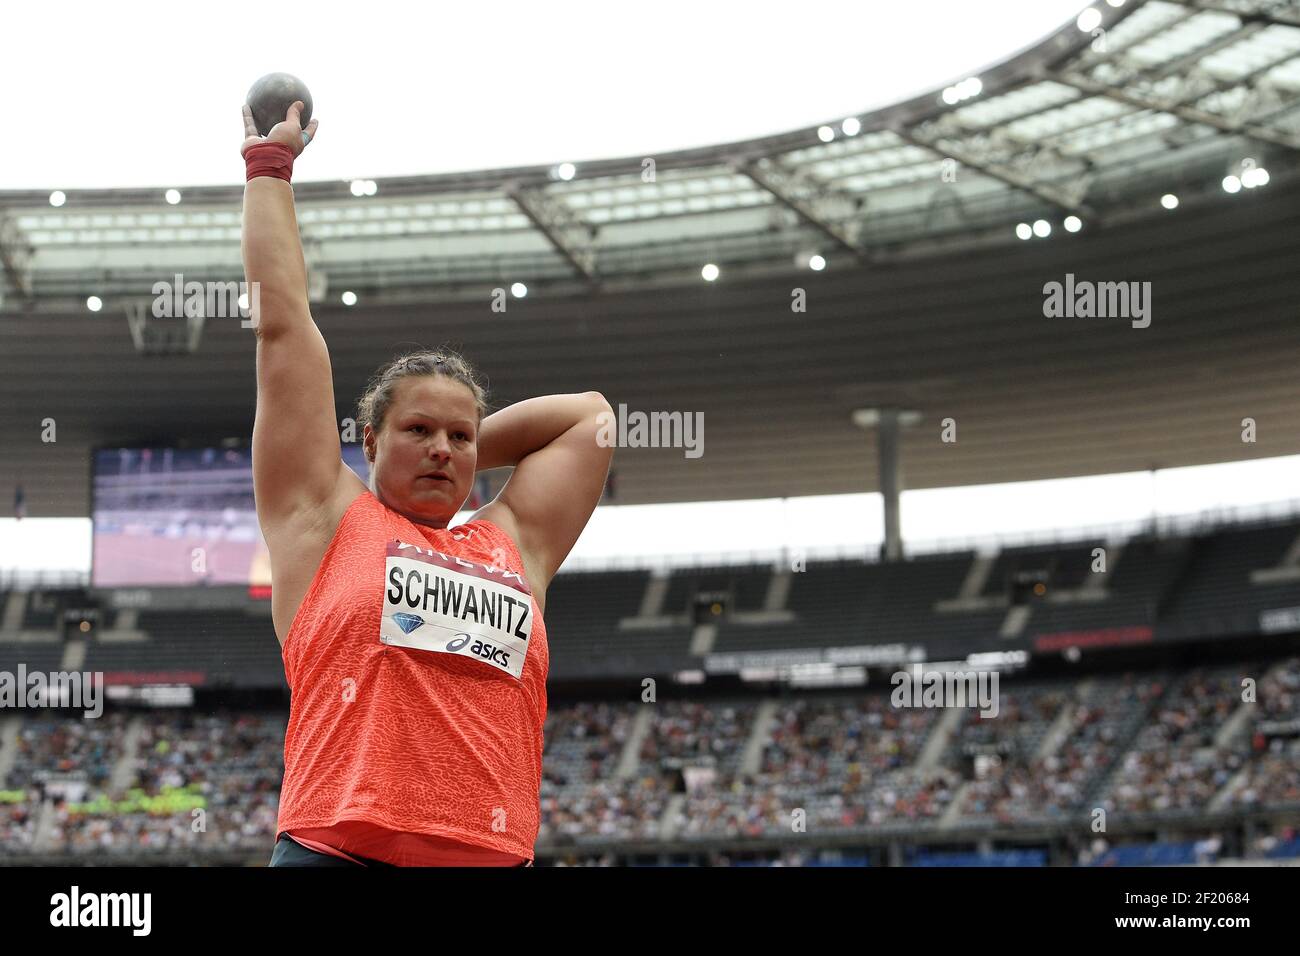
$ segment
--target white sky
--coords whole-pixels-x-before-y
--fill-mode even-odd
[[[1091,528],[1227,509],[1251,509],[1286,502],[1286,511],[1299,510],[1300,455],[1245,462],[1093,477],[904,492],[901,505],[904,541],[921,544],[943,542],[954,546],[976,540]],[[812,558],[831,549],[877,549],[883,537],[881,500],[878,493],[766,500],[599,507],[571,555],[572,566],[614,558],[622,563],[649,556],[676,562],[686,555],[755,553],[761,561],[783,548]],[[0,523],[0,574],[15,570],[89,570],[91,555],[90,519],[1,518]]]
[[[221,184],[242,181],[240,106],[253,80],[270,71],[298,74],[312,90],[320,136],[294,170],[298,181],[392,176],[625,156],[639,156],[775,133],[865,111],[959,80],[1038,42],[1088,5],[1077,0],[936,0],[899,2],[824,0],[700,0],[429,3],[377,0],[365,3],[171,2],[107,3],[42,1],[4,5],[0,89],[5,91],[4,124],[17,148],[6,149],[0,164],[0,189]]]

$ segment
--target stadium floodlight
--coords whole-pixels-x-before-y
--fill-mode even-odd
[[[982,81],[977,77],[969,77],[956,84],[945,88],[942,94],[943,101],[950,106],[979,95],[982,91]]]
[[[517,298],[522,298],[526,296],[528,292],[527,286],[521,282],[516,282],[511,285],[511,293]]]
[[[1126,0],[1107,0],[1108,5],[1114,8],[1122,7]]]
[[[1254,167],[1244,170],[1240,178],[1242,186],[1246,188],[1251,189],[1267,184],[1269,180],[1269,175],[1267,171],[1264,167]]]
[[[555,172],[557,177],[563,181],[569,181],[573,179],[576,174],[576,166],[570,162],[565,162],[558,165]]]
[[[1086,33],[1090,33],[1100,25],[1102,20],[1101,12],[1094,7],[1088,7],[1079,14],[1076,23],[1079,30]]]
[[[92,295],[87,298],[86,303],[87,309],[92,312],[97,312],[101,310],[103,304],[101,299],[99,297]]]
[[[821,271],[825,269],[826,265],[826,261],[824,257],[818,254],[810,257],[808,264],[810,269],[814,271]]]
[[[180,203],[182,198],[181,192],[174,188],[170,188],[165,193],[165,201],[170,205],[176,205]]]
[[[63,191],[55,190],[49,195],[49,202],[52,207],[61,207],[66,201],[66,195]]]
[[[848,117],[841,124],[841,130],[847,136],[855,136],[861,131],[861,122],[855,117]]]
[[[1082,222],[1080,218],[1071,214],[1064,219],[1063,225],[1066,230],[1071,233],[1076,233],[1082,229]]]
[[[1033,235],[1033,231],[1029,224],[1021,222],[1016,227],[1016,235],[1022,240],[1027,240],[1031,239]]]
[[[1038,219],[1033,225],[1033,234],[1041,238],[1045,238],[1051,234],[1051,226],[1049,222],[1043,219]]]
[[[824,125],[818,128],[818,136],[821,141],[825,143],[831,142],[835,137],[834,130],[829,126]]]
[[[1234,194],[1240,191],[1242,187],[1242,182],[1236,175],[1228,175],[1222,181],[1222,188],[1230,194]]]
[[[246,312],[249,310],[249,297],[246,291],[239,295],[237,302],[238,306],[241,311]]]
[[[358,300],[356,293],[350,290],[346,290],[341,295],[341,301],[346,306],[354,306]]]
[[[701,276],[705,281],[712,282],[716,280],[721,272],[716,264],[708,263],[701,270]]]
[[[1175,194],[1167,193],[1162,196],[1160,201],[1162,206],[1169,211],[1177,208],[1179,204],[1179,199]]]

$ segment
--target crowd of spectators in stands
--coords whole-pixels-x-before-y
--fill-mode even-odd
[[[553,706],[546,722],[539,843],[561,845],[592,839],[632,842],[827,833],[917,824],[969,826],[1049,821],[1103,807],[1111,814],[1205,812],[1214,805],[1252,809],[1300,802],[1300,658],[1260,667],[1256,701],[1243,696],[1243,667],[1226,667],[1165,675],[1090,678],[1077,684],[1004,686],[998,718],[963,713],[947,738],[935,736],[945,712],[936,708],[893,708],[887,693],[812,695],[761,702],[588,702]],[[24,717],[18,729],[0,796],[0,849],[74,853],[211,850],[267,852],[274,836],[283,755],[284,713],[110,710],[99,721],[53,716]]]

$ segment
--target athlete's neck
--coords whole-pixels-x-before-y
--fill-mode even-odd
[[[445,530],[449,524],[449,519],[435,520],[421,517],[412,513],[404,512],[399,512],[405,517],[413,523],[439,530]]]
[[[451,518],[431,518],[396,507],[371,488],[371,493],[383,504],[391,510],[397,512],[413,523],[438,530],[445,530],[449,525]]]

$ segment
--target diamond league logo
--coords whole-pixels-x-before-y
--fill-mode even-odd
[[[398,612],[393,615],[393,619],[403,631],[404,634],[410,634],[417,628],[425,623],[423,619],[418,615],[405,612]]]

